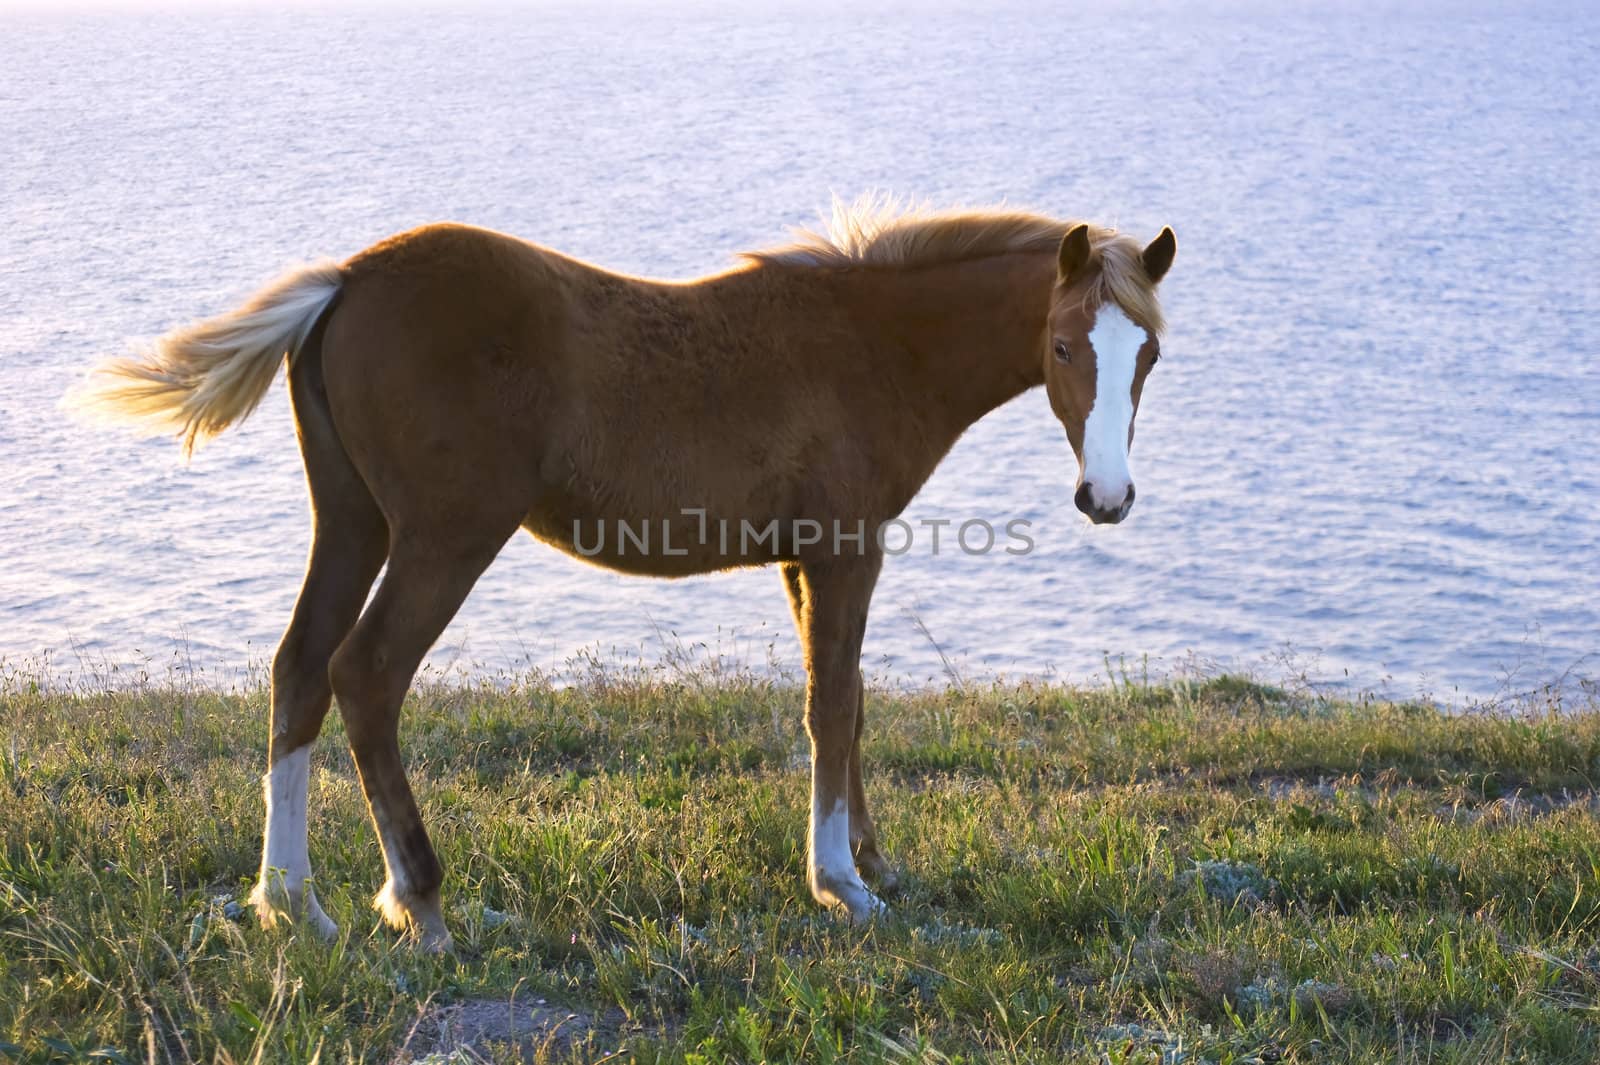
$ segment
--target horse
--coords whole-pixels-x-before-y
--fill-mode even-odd
[[[1042,383],[1078,462],[1074,503],[1093,523],[1120,523],[1136,498],[1128,459],[1143,386],[1158,358],[1163,319],[1156,292],[1177,251],[1170,227],[1146,246],[1112,229],[1011,209],[913,210],[873,198],[835,208],[827,226],[793,230],[791,244],[743,254],[724,273],[673,283],[614,273],[511,236],[462,224],[432,224],[397,234],[345,260],[296,267],[235,310],[175,329],[135,354],[104,361],[77,388],[75,404],[92,413],[180,438],[184,454],[252,412],[284,363],[314,521],[304,584],[273,661],[262,861],[251,900],[263,924],[303,922],[324,938],[337,934],[310,885],[307,813],[309,751],[335,698],[384,858],[387,877],[373,904],[385,921],[422,950],[451,947],[440,903],[443,873],[407,779],[399,741],[400,707],[420,663],[491,561],[518,529],[594,564],[660,578],[772,563],[780,569],[807,671],[803,714],[812,754],[806,877],[815,900],[861,922],[882,913],[897,876],[880,849],[862,783],[862,639],[884,551],[879,531],[905,508],[961,433],[990,410]]]

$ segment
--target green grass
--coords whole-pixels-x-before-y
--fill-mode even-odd
[[[207,1061],[482,1060],[1114,1062],[1588,1062],[1600,1059],[1600,805],[1600,707],[1453,716],[1422,705],[1332,702],[1237,680],[1083,689],[1011,686],[869,696],[868,785],[887,852],[905,873],[891,921],[855,929],[814,907],[803,883],[807,768],[798,689],[747,677],[597,675],[566,690],[544,683],[423,688],[407,706],[403,734],[413,779],[448,873],[446,911],[459,947],[453,957],[417,957],[379,927],[368,905],[382,867],[335,713],[319,746],[312,781],[312,855],[322,902],[344,931],[333,946],[226,915],[248,890],[258,858],[267,698],[165,688],[64,694],[12,676],[0,693],[0,1061]],[[538,1005],[545,1019],[577,1015],[552,1035],[490,1028],[449,1056],[435,1047],[452,1003],[497,1015]]]

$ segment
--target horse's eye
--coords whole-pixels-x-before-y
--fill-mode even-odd
[[[1069,362],[1071,357],[1069,349],[1065,341],[1061,340],[1056,340],[1054,344],[1054,353],[1056,358],[1063,363]]]

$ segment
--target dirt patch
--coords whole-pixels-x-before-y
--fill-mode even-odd
[[[1600,794],[1586,791],[1574,792],[1565,789],[1555,794],[1530,793],[1518,788],[1491,800],[1484,801],[1473,795],[1457,793],[1450,796],[1451,801],[1438,807],[1435,814],[1443,820],[1452,820],[1471,825],[1506,826],[1526,823],[1554,815],[1576,807],[1600,814]]]
[[[489,1047],[512,1048],[521,1059],[534,1060],[540,1051],[563,1052],[573,1044],[587,1040],[597,1027],[595,1018],[530,996],[499,999],[473,999],[427,1009],[413,1027],[396,1056],[392,1065],[463,1065],[490,1060]]]

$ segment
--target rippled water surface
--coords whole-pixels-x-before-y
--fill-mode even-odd
[[[1004,200],[1152,234],[1171,223],[1181,250],[1163,292],[1172,328],[1138,421],[1138,505],[1124,526],[1088,529],[1071,505],[1074,460],[1040,392],[998,411],[964,437],[906,517],[1033,521],[1037,550],[1023,557],[913,551],[886,566],[867,640],[868,667],[881,677],[922,683],[945,672],[1103,677],[1107,653],[1137,669],[1234,668],[1462,701],[1599,673],[1600,459],[1600,18],[1581,6],[1434,15],[1341,6],[1310,14],[1131,6],[1070,21],[1042,4],[987,12],[590,14],[553,7],[487,14],[0,16],[0,658],[70,671],[182,666],[222,679],[268,657],[293,603],[309,538],[304,491],[282,384],[256,416],[185,466],[169,441],[138,441],[64,420],[55,401],[88,362],[195,315],[227,309],[290,260],[350,254],[390,232],[432,219],[456,219],[507,230],[616,269],[683,278],[723,267],[734,249],[770,244],[839,193],[882,187],[942,204]],[[438,647],[433,664],[484,672],[561,667],[582,650],[648,662],[681,650],[794,669],[798,659],[777,574],[765,570],[662,583],[599,572],[520,537],[503,553]]]

